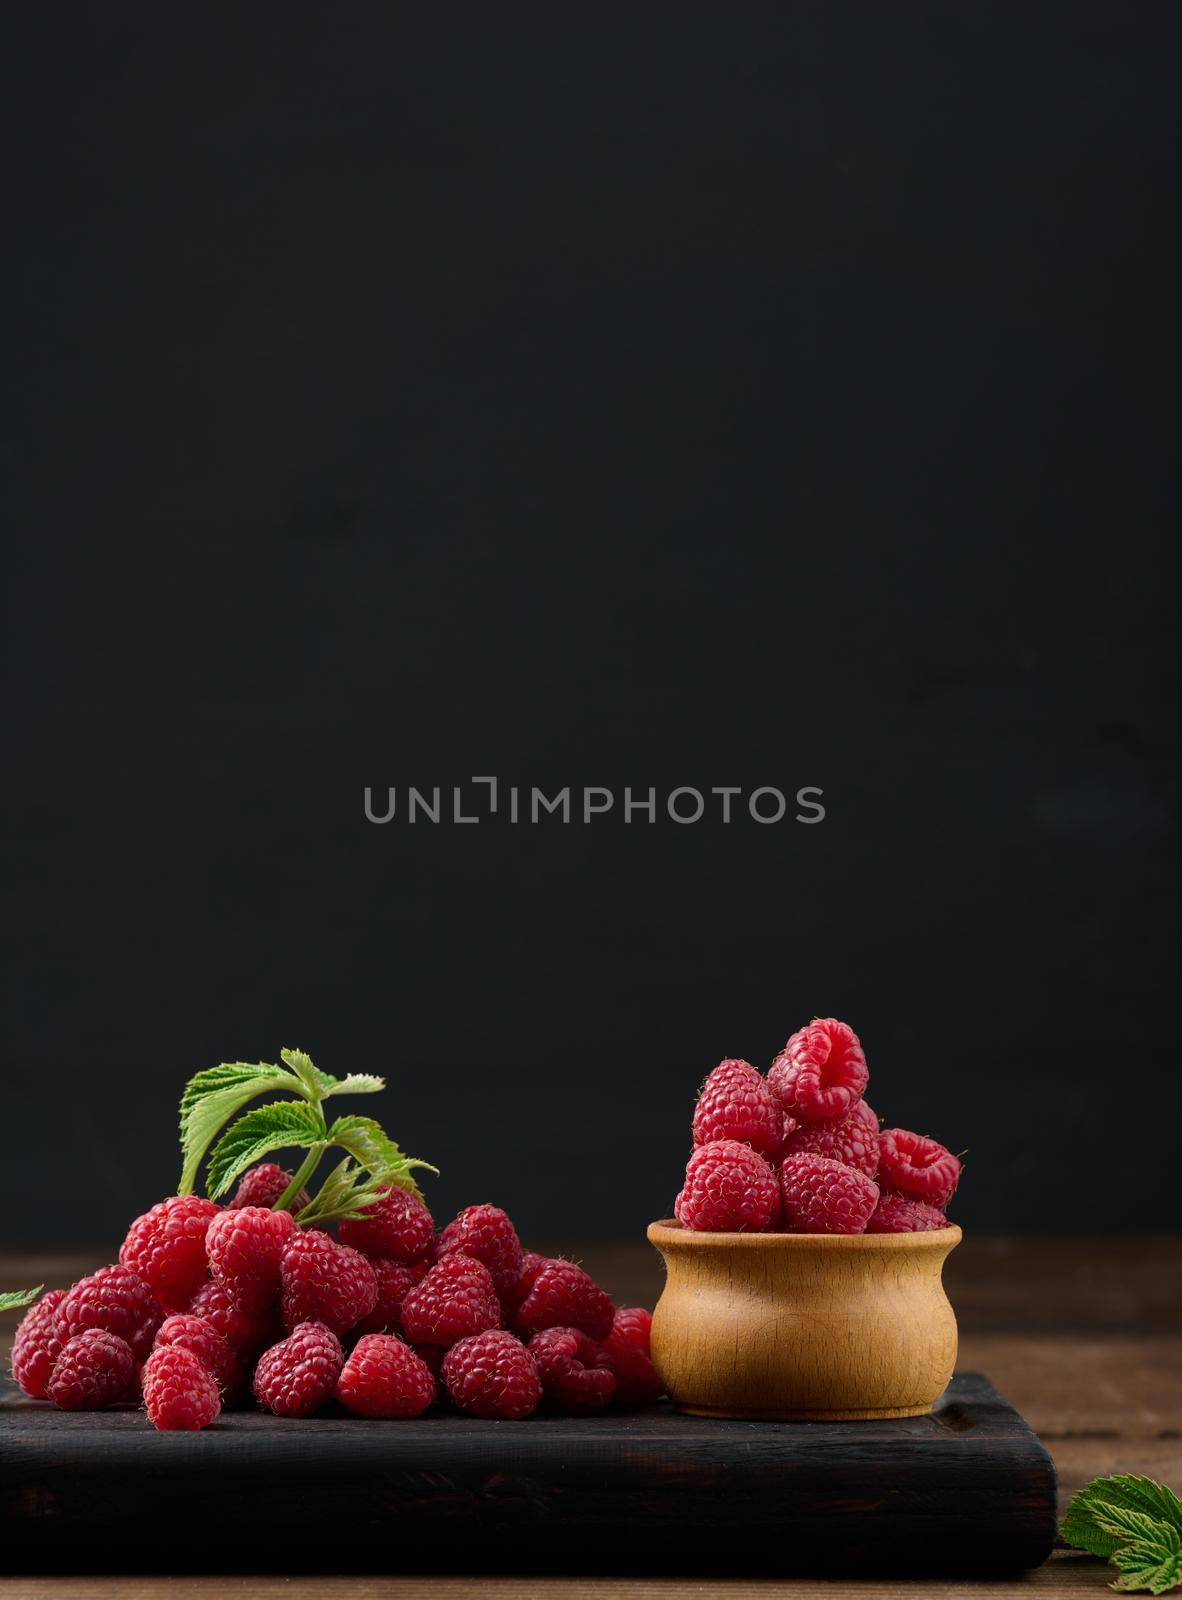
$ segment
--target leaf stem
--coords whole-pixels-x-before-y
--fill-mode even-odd
[[[305,1159],[289,1184],[272,1208],[274,1210],[286,1210],[290,1208],[300,1190],[311,1177],[328,1147],[327,1143],[319,1143],[311,1147]]]

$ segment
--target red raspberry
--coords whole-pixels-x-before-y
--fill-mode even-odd
[[[157,1350],[170,1346],[176,1346],[190,1350],[206,1367],[218,1382],[224,1404],[230,1404],[239,1396],[243,1383],[243,1375],[236,1354],[228,1341],[209,1320],[189,1313],[173,1315],[165,1320],[156,1334],[153,1348]]]
[[[46,1397],[64,1410],[93,1410],[113,1405],[123,1397],[135,1379],[135,1361],[131,1348],[123,1338],[102,1328],[94,1327],[68,1339],[61,1349],[46,1389]]]
[[[541,1268],[546,1262],[546,1258],[534,1252],[526,1252],[523,1257],[521,1266],[516,1282],[499,1297],[506,1312],[506,1324],[514,1323],[516,1311],[529,1293]]]
[[[625,1307],[617,1310],[611,1332],[603,1344],[616,1376],[615,1401],[627,1404],[645,1404],[656,1400],[663,1392],[664,1387],[651,1362],[651,1313],[640,1307]]]
[[[136,1274],[122,1265],[111,1265],[78,1282],[67,1293],[59,1308],[59,1319],[63,1335],[70,1338],[91,1328],[101,1328],[118,1335],[128,1343],[137,1362],[145,1360],[162,1319],[162,1312],[146,1283]]]
[[[401,1308],[407,1292],[430,1271],[428,1263],[423,1262],[408,1266],[392,1261],[379,1259],[371,1262],[377,1282],[378,1296],[374,1309],[357,1323],[353,1331],[358,1334],[383,1333],[399,1334],[402,1330]]]
[[[604,1339],[611,1331],[615,1309],[609,1297],[581,1267],[565,1259],[552,1258],[543,1260],[527,1296],[517,1310],[517,1324],[523,1331],[538,1332],[553,1327],[575,1327],[597,1341]]]
[[[282,1196],[292,1181],[294,1175],[275,1164],[270,1162],[257,1165],[247,1170],[240,1179],[233,1198],[228,1204],[230,1209],[239,1209],[249,1206],[271,1209]],[[301,1187],[289,1208],[294,1216],[309,1203],[308,1189]]]
[[[360,1339],[343,1367],[336,1385],[336,1396],[353,1414],[373,1418],[408,1418],[420,1416],[436,1399],[436,1379],[428,1364],[402,1340],[392,1335],[370,1334]]]
[[[449,1395],[459,1410],[478,1417],[517,1420],[530,1415],[536,1408],[542,1396],[542,1386],[535,1361],[528,1351],[513,1334],[503,1330],[490,1330],[461,1340],[448,1351],[443,1363],[443,1376]]]
[[[283,1333],[275,1308],[270,1306],[260,1311],[245,1311],[235,1305],[227,1292],[220,1284],[210,1281],[201,1287],[193,1298],[188,1312],[209,1322],[226,1339],[241,1361],[248,1362],[263,1348],[279,1339]]]
[[[317,1320],[341,1335],[373,1311],[378,1299],[378,1285],[373,1266],[364,1256],[320,1231],[296,1232],[284,1253],[281,1266],[282,1297],[281,1312],[284,1328],[289,1332],[301,1323]]]
[[[764,1158],[747,1145],[733,1140],[720,1140],[696,1149],[687,1166],[684,1186],[675,1206],[675,1217],[687,1228],[697,1231],[768,1231],[775,1225],[780,1213],[780,1196],[775,1172]]]
[[[639,1307],[619,1307],[616,1312],[610,1337],[618,1346],[625,1346],[647,1356],[651,1355],[651,1341],[652,1315],[647,1309]]]
[[[855,1168],[871,1178],[876,1177],[879,1161],[878,1118],[864,1100],[859,1100],[846,1114],[825,1121],[803,1123],[785,1141],[782,1158],[795,1154],[808,1153],[821,1155]]]
[[[119,1261],[145,1281],[165,1311],[184,1310],[207,1276],[205,1239],[210,1221],[220,1209],[214,1202],[196,1195],[166,1198],[133,1222],[119,1253]]]
[[[411,1264],[428,1256],[434,1247],[434,1223],[428,1208],[416,1195],[392,1186],[380,1198],[367,1208],[363,1218],[341,1221],[339,1232],[341,1242],[373,1258],[383,1258]]]
[[[437,1242],[437,1254],[440,1259],[457,1251],[480,1261],[488,1268],[499,1294],[512,1291],[519,1279],[523,1257],[521,1245],[512,1222],[506,1213],[495,1205],[483,1204],[468,1207],[445,1227]]]
[[[320,1409],[332,1396],[344,1363],[344,1356],[338,1336],[323,1324],[313,1321],[298,1323],[289,1336],[263,1353],[255,1370],[253,1388],[260,1403],[274,1414],[283,1417],[307,1417]]]
[[[768,1082],[781,1101],[785,1111],[802,1121],[818,1121],[846,1114],[861,1096],[868,1082],[868,1067],[860,1041],[848,1025],[833,1018],[816,1020],[790,1037],[783,1051],[774,1061],[768,1075]]]
[[[744,1060],[729,1058],[723,1060],[707,1077],[700,1092],[693,1119],[693,1142],[696,1147],[729,1138],[746,1143],[763,1155],[769,1156],[775,1152],[783,1138],[783,1114],[778,1099],[757,1069]]]
[[[957,1189],[961,1173],[961,1162],[943,1146],[931,1139],[903,1129],[894,1128],[883,1131],[880,1137],[880,1180],[884,1188],[940,1209],[945,1208]]]
[[[297,1229],[290,1213],[251,1206],[221,1211],[211,1222],[206,1237],[206,1249],[213,1278],[226,1290],[235,1305],[246,1311],[262,1311],[271,1304],[279,1291],[281,1258]]]
[[[820,1234],[859,1234],[863,1232],[878,1200],[879,1190],[875,1182],[857,1169],[823,1156],[806,1153],[787,1157],[782,1166],[780,1176],[786,1232]]]
[[[12,1375],[23,1392],[34,1398],[45,1399],[47,1386],[65,1337],[60,1325],[60,1307],[66,1296],[67,1290],[57,1289],[46,1294],[28,1310],[17,1328],[12,1349]]]
[[[932,1231],[949,1227],[947,1216],[935,1207],[889,1192],[883,1192],[864,1230],[871,1234]]]
[[[167,1345],[152,1352],[143,1369],[142,1378],[144,1402],[148,1417],[157,1429],[163,1431],[200,1429],[210,1425],[219,1415],[221,1407],[220,1390],[216,1379],[192,1351],[179,1345]]]
[[[411,1342],[450,1347],[458,1340],[499,1326],[500,1306],[490,1272],[482,1263],[458,1253],[447,1256],[433,1266],[421,1282],[410,1289],[402,1303],[402,1322],[405,1333]]]
[[[572,1414],[589,1413],[603,1408],[612,1397],[616,1388],[616,1379],[610,1359],[604,1347],[577,1329],[552,1327],[533,1335],[527,1347],[536,1364],[546,1401],[553,1409]]]

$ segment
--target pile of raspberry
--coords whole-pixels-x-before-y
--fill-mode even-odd
[[[524,1251],[508,1214],[493,1205],[469,1206],[438,1233],[427,1206],[415,1195],[389,1187],[361,1219],[341,1222],[336,1238],[325,1227],[300,1228],[290,1212],[270,1209],[292,1181],[290,1174],[270,1162],[249,1171],[226,1208],[196,1196],[166,1198],[132,1224],[116,1263],[38,1301],[20,1323],[13,1350],[13,1376],[26,1394],[74,1411],[140,1404],[158,1430],[204,1429],[228,1408],[253,1401],[277,1416],[300,1419],[333,1405],[365,1418],[414,1418],[438,1403],[481,1418],[516,1420],[543,1407],[571,1415],[652,1402],[663,1392],[650,1360],[651,1315],[641,1307],[618,1307],[578,1264]]]
[[[725,1058],[702,1085],[693,1120],[693,1150],[675,1207],[676,1220],[691,1230],[841,1234],[922,1232],[948,1227],[946,1210],[960,1180],[961,1161],[935,1140],[900,1128],[880,1129],[879,1119],[863,1098],[869,1076],[865,1053],[856,1034],[844,1021],[819,1018],[792,1035],[765,1077],[746,1060]]]

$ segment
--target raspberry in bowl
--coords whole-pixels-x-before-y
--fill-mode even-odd
[[[650,1225],[647,1236],[664,1258],[668,1275],[652,1324],[652,1362],[678,1409],[698,1415],[786,1420],[847,1420],[912,1416],[927,1413],[953,1374],[957,1345],[956,1320],[942,1285],[942,1264],[962,1235],[943,1213],[960,1180],[961,1162],[936,1141],[900,1128],[879,1131],[879,1119],[862,1098],[870,1075],[862,1044],[847,1023],[820,1017],[792,1035],[765,1078],[746,1062],[728,1056],[703,1083],[693,1123],[693,1148],[672,1218]]]

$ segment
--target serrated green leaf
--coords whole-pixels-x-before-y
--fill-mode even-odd
[[[188,1081],[180,1102],[180,1130],[183,1159],[183,1169],[177,1192],[182,1195],[191,1193],[201,1161],[217,1133],[233,1115],[252,1099],[282,1084],[295,1085],[292,1075],[284,1068],[268,1063],[223,1063],[217,1067],[200,1072]]]
[[[305,1052],[284,1047],[280,1052],[281,1058],[299,1080],[302,1087],[301,1092],[305,1093],[309,1099],[321,1099],[336,1091],[339,1080],[317,1068]]]
[[[350,1074],[337,1082],[330,1092],[333,1096],[348,1093],[374,1093],[383,1090],[386,1086],[384,1077],[368,1074]]]
[[[1182,1503],[1170,1489],[1147,1477],[1132,1475],[1113,1475],[1095,1479],[1073,1497],[1061,1529],[1061,1535],[1065,1543],[1099,1556],[1110,1557],[1133,1535],[1114,1533],[1098,1525],[1097,1514],[1112,1515],[1113,1511],[1139,1512],[1175,1527],[1182,1533]]]
[[[1168,1487],[1144,1476],[1134,1475],[1113,1475],[1094,1480],[1085,1491],[1093,1501],[1122,1506],[1130,1510],[1139,1510],[1157,1519],[1176,1526],[1182,1534],[1182,1500]]]
[[[12,1310],[24,1309],[31,1305],[43,1291],[44,1285],[40,1285],[33,1289],[11,1292],[0,1292],[0,1312]]]
[[[387,1183],[422,1197],[418,1187],[411,1174],[412,1169],[427,1170],[438,1175],[437,1169],[424,1161],[406,1156],[375,1119],[361,1116],[350,1116],[337,1119],[329,1129],[329,1137],[332,1142],[350,1153],[361,1166]]]
[[[1122,1576],[1110,1586],[1121,1593],[1145,1589],[1156,1596],[1174,1588],[1182,1586],[1182,1536],[1172,1524],[1157,1522],[1153,1535],[1138,1539],[1113,1554],[1112,1561]],[[1126,1514],[1144,1516],[1143,1512]]]
[[[398,1144],[389,1137],[379,1123],[373,1118],[355,1115],[338,1117],[329,1128],[329,1136],[333,1143],[349,1152],[359,1164],[371,1172],[378,1172],[390,1166],[399,1166],[405,1158]]]
[[[1166,1523],[1143,1512],[1109,1504],[1101,1504],[1094,1508],[1093,1515],[1096,1525],[1103,1531],[1116,1539],[1123,1545],[1133,1541],[1153,1541],[1170,1532],[1177,1532]]]
[[[309,1148],[326,1140],[326,1131],[323,1117],[315,1107],[303,1101],[269,1103],[245,1114],[224,1132],[211,1154],[207,1176],[207,1190],[210,1198],[217,1199],[243,1171],[269,1153],[284,1148]]]
[[[197,1103],[212,1093],[242,1085],[254,1078],[264,1077],[272,1082],[285,1081],[291,1076],[286,1068],[270,1063],[261,1062],[257,1063],[234,1062],[226,1063],[196,1073],[187,1083],[181,1097],[180,1112],[182,1127],[188,1122]]]
[[[383,1181],[367,1173],[347,1156],[323,1181],[317,1194],[298,1217],[300,1225],[362,1216],[366,1208],[377,1200],[387,1187]]]

